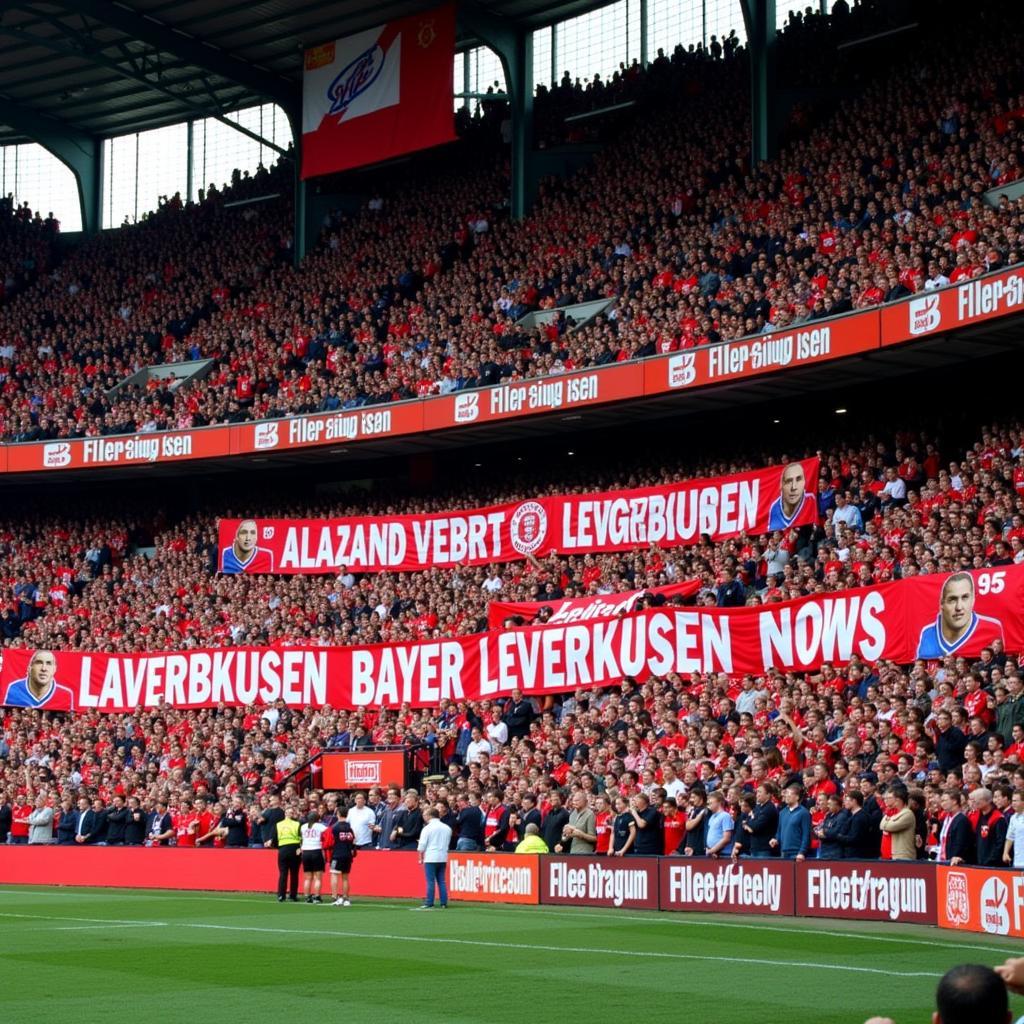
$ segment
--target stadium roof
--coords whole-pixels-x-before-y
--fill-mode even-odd
[[[304,48],[438,5],[436,0],[285,0],[40,0],[0,0],[0,144],[30,140],[40,125],[100,137],[137,131],[198,117],[221,116],[232,110],[270,100],[286,106],[297,101]],[[476,11],[509,25],[536,28],[605,5],[610,0],[476,0]],[[478,41],[462,29],[457,43],[462,49]]]

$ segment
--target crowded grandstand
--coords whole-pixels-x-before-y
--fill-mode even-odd
[[[674,858],[671,863],[865,862],[921,872],[1024,867],[1024,419],[1016,404],[1022,362],[1011,304],[993,310],[1001,336],[959,334],[954,356],[939,353],[937,302],[973,282],[1001,281],[1024,261],[1024,78],[1019,59],[1024,23],[1013,3],[988,3],[950,31],[961,5],[833,1],[780,16],[773,61],[788,102],[771,152],[751,152],[759,55],[737,7],[725,30],[624,58],[610,74],[560,66],[554,46],[531,94],[532,151],[575,163],[539,181],[528,211],[515,200],[521,103],[511,77],[455,97],[451,141],[408,158],[322,175],[314,235],[302,241],[301,136],[226,180],[193,182],[107,230],[71,234],[53,213],[12,190],[0,207],[0,451],[41,451],[49,472],[8,473],[0,525],[0,845],[280,851],[301,837],[307,903],[321,902],[320,874],[333,870],[332,902],[346,908],[366,851],[431,851],[439,822],[454,855]],[[446,431],[400,448],[322,447],[276,462],[277,425],[552,381],[846,324],[908,308],[911,326],[885,360],[829,358],[829,374],[804,367],[802,398],[771,391],[784,367],[702,406],[686,391],[590,424],[550,415],[531,433]],[[274,439],[259,459],[185,463],[64,472],[71,443],[187,435],[246,424]],[[394,556],[314,542],[375,524],[417,540],[429,525],[475,517],[494,525],[494,543]],[[970,918],[977,883],[929,873],[930,917],[889,918],[1022,937],[1019,886],[1014,919]],[[645,510],[712,488],[689,532],[640,522]],[[397,755],[385,771],[339,785],[329,755]],[[622,541],[583,528],[562,508],[619,508]],[[267,868],[266,892],[297,900],[298,860],[291,882]],[[732,486],[750,505],[730,527],[722,495]],[[305,74],[335,59],[333,44],[306,52]],[[401,684],[429,649],[442,663]],[[285,523],[304,555],[281,556]],[[334,686],[335,658],[346,658],[346,687]]]

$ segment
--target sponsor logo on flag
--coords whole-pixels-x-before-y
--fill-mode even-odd
[[[304,67],[306,71],[311,71],[330,64],[334,62],[335,58],[335,42],[325,44],[314,47],[306,51]]]
[[[344,68],[332,82],[327,91],[327,97],[331,104],[328,113],[343,115],[355,98],[368,90],[379,76],[384,66],[386,58],[383,49],[378,45],[374,45]]]

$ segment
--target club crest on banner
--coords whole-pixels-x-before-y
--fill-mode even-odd
[[[950,923],[956,926],[966,925],[970,919],[968,887],[968,881],[966,875],[961,872],[950,872],[947,877],[946,888],[946,914]]]
[[[510,525],[511,542],[514,549],[521,554],[528,555],[539,549],[545,540],[547,532],[547,515],[543,506],[536,501],[527,501],[518,507],[511,518]]]

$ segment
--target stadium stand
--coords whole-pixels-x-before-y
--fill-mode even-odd
[[[830,111],[796,119],[779,160],[753,169],[745,162],[742,48],[659,55],[648,71],[627,67],[607,85],[564,82],[537,102],[542,136],[557,142],[567,113],[635,100],[642,115],[578,177],[545,185],[533,215],[519,225],[507,218],[504,158],[493,144],[425,160],[414,185],[395,173],[356,216],[331,215],[317,250],[293,270],[289,201],[229,204],[287,190],[283,165],[208,191],[193,205],[174,197],[144,221],[58,253],[55,222],[9,204],[1,213],[0,393],[7,441],[149,431],[365,405],[654,355],[824,318],[945,285],[1020,261],[1021,203],[984,204],[981,193],[1020,177],[1020,35],[979,18],[934,53],[925,48]],[[496,823],[489,845],[514,849],[530,795],[548,820],[565,791],[617,800],[647,793],[658,807],[659,852],[692,848],[681,821],[700,819],[704,794],[719,788],[736,815],[744,796],[799,781],[823,831],[831,794],[862,791],[875,821],[877,784],[910,786],[918,856],[941,854],[948,789],[970,793],[973,828],[996,828],[1024,783],[1024,683],[1017,655],[995,644],[976,662],[952,656],[912,665],[854,663],[808,675],[627,679],[617,688],[537,702],[444,702],[441,707],[354,712],[326,708],[156,709],[115,717],[5,707],[0,716],[0,820],[14,844],[28,839],[28,812],[39,794],[71,814],[75,800],[124,801],[170,801],[177,845],[224,844],[228,803],[241,801],[250,846],[266,842],[258,817],[279,790],[311,807],[323,798],[311,759],[326,748],[370,744],[408,749],[424,798],[453,814],[460,798],[482,802]],[[661,484],[760,465],[748,448],[610,468],[606,460],[532,468],[528,483],[507,471],[447,490],[379,489],[358,497],[252,496],[216,488],[181,514],[147,499],[9,510],[0,524],[0,628],[7,648],[131,652],[239,644],[343,646],[483,632],[490,598],[548,601],[698,580],[697,604],[743,602],[754,605],[928,574],[1024,563],[1024,427],[1009,415],[985,426],[979,397],[968,444],[875,417],[823,451],[818,527],[688,547],[540,559],[476,569],[290,578],[216,574],[216,518],[232,514],[326,516],[434,511],[588,488]],[[853,35],[865,25],[867,4],[842,17],[801,19],[784,36],[784,53],[813,57],[824,35]],[[520,330],[524,312],[614,297],[613,311],[581,329]],[[147,364],[213,359],[213,370],[201,380],[112,389]],[[492,129],[502,110],[494,104],[481,115]],[[881,835],[857,851],[881,854]],[[773,464],[793,457],[776,447]]]
[[[792,326],[876,305],[1019,262],[1020,200],[987,206],[981,194],[1020,177],[1020,115],[1024,88],[1014,57],[1020,41],[1010,29],[988,37],[989,19],[979,18],[952,42],[943,38],[941,72],[929,46],[883,76],[868,74],[858,93],[815,121],[799,111],[789,145],[775,162],[750,170],[745,152],[743,60],[682,52],[656,58],[647,72],[629,68],[607,90],[566,85],[550,98],[554,110],[581,109],[636,93],[644,102],[629,128],[574,179],[546,183],[534,213],[520,225],[508,220],[500,152],[483,147],[437,159],[412,188],[398,172],[383,180],[378,201],[355,216],[332,217],[319,249],[296,272],[288,266],[292,219],[286,199],[229,209],[216,189],[195,207],[173,200],[143,224],[94,240],[0,310],[0,333],[13,353],[0,363],[5,439],[19,441],[166,429],[354,407],[633,359]],[[195,383],[108,390],[146,364],[213,358],[213,372]],[[564,318],[545,328],[524,330],[515,323],[524,313],[604,297],[618,299],[613,309],[575,332]],[[850,26],[818,27],[815,21],[786,33],[787,53],[813,55],[823,32],[848,33]],[[273,194],[278,169],[250,187]]]
[[[474,726],[485,727],[498,703],[457,704],[430,709],[353,713],[324,710],[153,711],[116,719],[81,712],[68,720],[45,711],[6,709],[0,789],[13,807],[29,807],[40,788],[56,796],[169,798],[176,815],[182,798],[202,794],[221,802],[240,795],[254,815],[282,783],[299,788],[311,780],[289,774],[331,743],[348,744],[361,725],[370,742],[420,751],[419,773],[441,771],[451,782],[425,784],[426,798],[454,802],[457,795],[497,788],[504,807],[519,807],[522,795],[581,786],[610,796],[658,791],[678,777],[684,789],[724,787],[734,807],[744,789],[804,777],[812,800],[821,798],[850,780],[901,779],[922,792],[922,851],[938,844],[941,787],[955,779],[970,791],[999,782],[1023,784],[1024,699],[1017,659],[996,648],[978,664],[954,657],[912,667],[858,664],[803,679],[779,672],[744,681],[718,677],[627,680],[620,691],[580,694],[536,708],[524,734],[496,744],[482,766],[465,764]],[[1,623],[8,643],[43,648],[126,652],[224,644],[349,644],[455,635],[485,629],[487,598],[557,601],[564,596],[638,589],[686,578],[701,581],[697,603],[726,603],[727,572],[735,572],[749,605],[920,574],[1024,562],[1024,433],[1017,424],[982,428],[965,451],[943,452],[929,436],[906,434],[832,446],[822,469],[820,528],[688,548],[659,549],[452,571],[286,578],[214,575],[217,536],[212,512],[166,522],[102,514],[7,520],[2,530],[7,600]],[[257,512],[314,515],[435,510],[465,500],[485,504],[524,494],[518,483],[449,493],[315,504],[295,499]],[[630,476],[612,477],[604,464],[551,475],[544,490],[668,482],[691,474],[743,469],[737,462],[655,468],[638,465]],[[947,709],[964,749],[950,763],[936,754],[936,714]],[[1008,807],[1010,789],[997,791],[997,806]],[[666,848],[678,839],[669,813]]]

